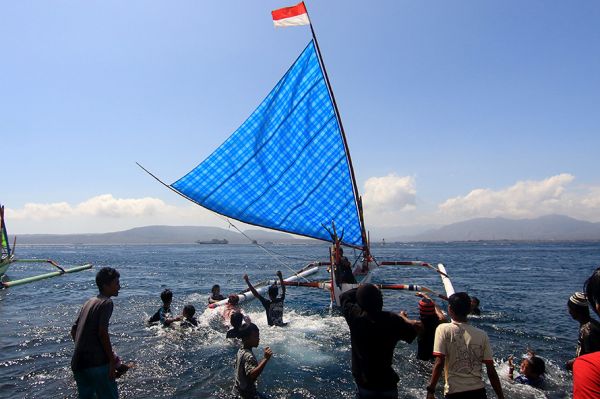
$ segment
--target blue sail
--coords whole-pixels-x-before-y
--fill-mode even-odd
[[[265,99],[243,124],[218,148],[198,166],[170,186],[189,199],[208,209],[243,222],[323,240],[332,239],[325,228],[334,222],[339,236],[343,235],[343,244],[363,247],[361,229],[348,161],[340,129],[312,40],[296,61]]]

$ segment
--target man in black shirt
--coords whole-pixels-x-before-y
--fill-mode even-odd
[[[278,288],[276,284],[271,285],[268,290],[269,300],[260,295],[250,282],[248,275],[244,275],[244,279],[253,295],[258,299],[259,299],[266,311],[268,326],[284,326],[288,323],[283,323],[283,311],[286,289],[283,281],[282,272],[278,270],[277,274],[282,288],[282,294],[280,298],[278,298]]]
[[[350,328],[352,352],[352,373],[357,385],[357,398],[398,398],[397,384],[400,379],[392,367],[393,353],[398,341],[402,340],[409,343],[414,340],[421,323],[409,319],[402,315],[382,310],[383,306],[383,300],[380,290],[372,284],[365,284],[356,289],[349,290],[340,296],[343,314]]]

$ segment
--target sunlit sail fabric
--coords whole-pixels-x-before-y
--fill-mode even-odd
[[[251,224],[325,240],[332,239],[326,229],[334,220],[339,237],[343,234],[343,244],[362,246],[361,228],[348,163],[340,130],[312,40],[296,61],[265,99],[243,124],[213,153],[192,171],[171,185],[178,192],[204,207],[226,216]]]

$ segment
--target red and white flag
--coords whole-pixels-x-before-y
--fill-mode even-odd
[[[294,26],[309,25],[310,23],[307,12],[304,2],[297,3],[297,5],[278,9],[271,12],[272,14],[273,20],[275,27],[283,27]]]

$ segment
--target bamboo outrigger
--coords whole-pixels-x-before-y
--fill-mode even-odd
[[[1,238],[0,263],[0,288],[8,288],[58,276],[65,274],[77,272],[92,268],[92,264],[86,264],[69,268],[64,268],[54,261],[49,259],[19,259],[15,257],[16,236],[11,247],[9,243],[4,216],[4,206],[0,206],[0,234]],[[15,280],[6,280],[6,273],[11,263],[48,263],[58,270],[34,276]]]

